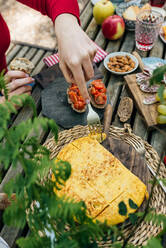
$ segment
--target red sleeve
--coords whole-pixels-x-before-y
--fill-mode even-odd
[[[77,18],[80,23],[79,16],[79,9],[78,5],[77,0],[17,0],[17,1],[26,5],[36,10],[41,12],[43,14],[49,16],[52,20],[54,22],[56,17],[61,14],[65,13],[69,13],[72,14],[77,17]]]

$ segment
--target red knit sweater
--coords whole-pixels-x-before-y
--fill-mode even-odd
[[[79,10],[77,2],[77,0],[16,0],[36,10],[41,12],[43,14],[49,16],[52,20],[54,23],[55,18],[59,15],[63,13],[69,13],[75,15],[78,19],[79,21]],[[1,14],[0,15],[0,71],[1,73],[2,69],[7,69],[6,62],[5,53],[9,46],[10,42],[10,36],[8,28]]]

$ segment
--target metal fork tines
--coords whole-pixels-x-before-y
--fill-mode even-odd
[[[89,111],[87,117],[87,122],[89,129],[90,133],[93,134],[102,133],[102,127],[100,122],[100,118],[98,114],[93,110],[90,103],[89,102],[88,107]]]

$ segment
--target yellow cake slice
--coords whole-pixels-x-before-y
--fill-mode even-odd
[[[83,137],[72,142],[64,147],[58,154],[57,158],[63,160],[70,162],[72,169],[71,177],[67,181],[65,185],[61,190],[57,192],[59,196],[65,195],[77,201],[83,200],[87,207],[87,213],[92,217],[101,221],[107,220],[109,224],[117,224],[124,221],[128,216],[121,216],[118,212],[118,205],[122,200],[126,203],[128,210],[128,214],[136,210],[130,208],[128,205],[129,198],[139,207],[142,203],[147,193],[146,187],[142,181],[132,173],[114,156],[95,140],[88,137]]]

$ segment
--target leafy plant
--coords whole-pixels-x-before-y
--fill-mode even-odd
[[[164,81],[164,76],[166,73],[166,65],[162,65],[164,66],[161,66],[157,68],[154,70],[152,75],[150,79],[150,83],[151,85],[154,84],[159,84],[161,85],[158,90],[158,95],[161,100],[162,103],[164,101],[163,94],[165,86],[162,83],[163,79]]]
[[[98,242],[110,240],[112,241],[111,247],[119,248],[122,247],[136,247],[128,243],[133,233],[128,236],[124,235],[124,225],[118,226],[108,226],[107,223],[101,223],[88,217],[84,202],[74,202],[73,200],[63,197],[59,197],[56,192],[61,188],[69,177],[71,172],[71,167],[69,163],[62,161],[50,160],[50,154],[49,150],[42,146],[38,138],[41,129],[53,132],[56,142],[58,138],[58,128],[54,121],[43,118],[37,118],[35,105],[31,97],[25,94],[20,96],[13,96],[9,102],[6,94],[6,102],[0,105],[0,161],[6,169],[10,166],[14,168],[21,167],[21,173],[7,183],[4,189],[10,199],[13,192],[16,194],[16,198],[9,207],[5,209],[3,217],[5,223],[11,225],[23,228],[27,221],[30,231],[29,237],[17,239],[18,246],[22,248],[36,248],[41,247],[53,248],[51,247],[62,248],[68,247],[73,248],[94,248],[98,247]],[[15,105],[21,107],[27,105],[32,106],[34,117],[26,122],[22,122],[16,126],[8,127],[11,115],[17,112]],[[147,205],[147,211],[141,215],[140,213],[130,214],[129,219],[132,225],[136,227],[144,220],[149,221],[150,212]],[[154,224],[164,223],[164,229],[166,220],[163,216],[158,216],[153,213]],[[119,205],[119,213],[122,215],[127,215],[127,208],[123,201]],[[147,244],[146,248],[152,245],[160,244],[160,237],[151,239]],[[7,93],[2,73],[0,76],[0,86]],[[132,209],[137,209],[137,205],[129,198],[129,204]],[[55,181],[50,178],[50,167],[55,177]]]

